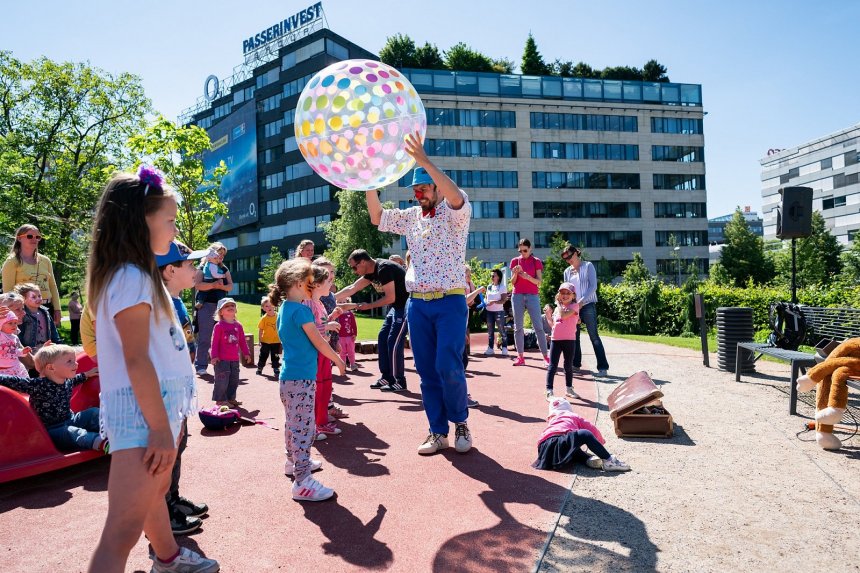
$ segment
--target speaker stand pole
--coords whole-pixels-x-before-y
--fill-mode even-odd
[[[796,240],[793,236],[791,240],[792,271],[791,272],[791,301],[793,304],[797,304],[796,279]]]

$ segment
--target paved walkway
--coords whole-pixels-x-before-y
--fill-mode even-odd
[[[730,374],[702,367],[700,352],[605,338],[614,378],[596,383],[587,375],[577,379],[578,411],[596,420],[613,452],[633,466],[632,473],[610,474],[581,467],[569,473],[543,472],[529,468],[546,411],[542,395],[544,373],[538,354],[530,353],[527,368],[514,368],[502,357],[472,356],[469,389],[482,405],[469,416],[476,448],[465,456],[450,451],[424,459],[414,452],[427,430],[414,371],[409,373],[410,394],[382,394],[367,387],[375,378],[374,361],[366,359],[360,372],[334,384],[339,403],[350,413],[341,435],[316,445],[325,466],[318,479],[338,490],[337,500],[313,505],[292,502],[283,469],[283,433],[258,426],[208,434],[195,420],[183,465],[183,493],[211,505],[204,528],[181,542],[221,560],[223,571],[532,571],[770,571],[807,568],[826,555],[824,570],[857,571],[860,530],[855,526],[860,510],[860,438],[852,438],[839,453],[822,452],[801,429],[801,417],[788,417],[784,386],[788,365],[763,363],[766,374],[737,385]],[[107,459],[0,487],[0,571],[83,571],[102,524],[106,508]],[[645,368],[665,392],[664,402],[678,423],[672,440],[623,440],[615,438],[604,402],[618,380]],[[238,392],[250,412],[281,428],[284,420],[274,381],[242,370],[247,379]],[[144,540],[131,553],[130,568],[149,571]],[[200,381],[201,401],[210,396],[211,383]],[[586,341],[586,363],[593,360]],[[47,544],[46,531],[57,540]]]

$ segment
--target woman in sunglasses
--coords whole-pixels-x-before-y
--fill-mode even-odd
[[[43,306],[47,307],[55,323],[59,326],[61,319],[60,298],[53,272],[52,263],[48,257],[39,253],[38,247],[43,235],[35,225],[24,224],[16,230],[15,239],[9,254],[2,268],[2,292],[11,292],[17,284],[32,283],[39,286],[43,302]]]
[[[541,327],[542,316],[538,292],[541,283],[543,267],[542,261],[532,255],[532,247],[529,239],[523,238],[518,243],[519,256],[511,260],[512,279],[513,289],[512,303],[515,325],[514,338],[518,356],[513,365],[518,366],[525,365],[523,354],[524,350],[524,316],[526,309],[535,328],[538,345],[546,365],[549,365],[545,333]]]
[[[561,254],[564,261],[571,265],[564,271],[563,278],[564,282],[572,283],[575,287],[577,295],[576,301],[580,306],[579,314],[580,318],[575,341],[573,363],[574,368],[580,368],[582,359],[580,330],[582,325],[585,325],[595,353],[598,376],[606,376],[609,366],[604,348],[597,330],[597,277],[594,265],[587,261],[582,260],[582,251],[568,243]]]

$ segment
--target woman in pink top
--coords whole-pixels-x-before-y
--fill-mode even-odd
[[[570,282],[565,282],[560,285],[556,297],[556,307],[553,313],[547,309],[546,318],[552,330],[550,356],[546,379],[546,396],[548,400],[552,398],[554,377],[557,370],[560,356],[564,354],[564,364],[566,391],[566,396],[573,398],[578,398],[572,387],[573,373],[573,366],[572,362],[579,318],[579,306],[576,302],[576,294],[574,286]]]
[[[524,238],[519,241],[518,246],[519,256],[511,260],[510,265],[512,273],[513,295],[511,299],[515,325],[514,338],[518,356],[513,365],[518,366],[525,365],[523,354],[524,350],[524,312],[528,311],[535,329],[538,345],[546,364],[549,364],[546,339],[544,332],[540,327],[541,321],[540,303],[538,293],[541,282],[543,268],[542,261],[532,255],[532,247],[530,241]]]
[[[215,369],[215,376],[213,392],[213,399],[217,405],[228,405],[236,407],[242,404],[235,399],[239,382],[239,373],[240,359],[250,365],[251,357],[243,328],[236,318],[237,306],[233,298],[223,298],[218,302],[215,318],[217,322],[213,329],[210,351],[211,361]]]
[[[538,441],[538,456],[532,466],[538,469],[560,469],[572,463],[583,462],[592,468],[610,471],[628,471],[631,467],[608,452],[603,445],[605,441],[598,429],[585,419],[573,413],[571,405],[564,398],[551,398],[549,405],[549,414],[547,418],[547,426]],[[591,456],[582,449],[583,445],[596,455]]]

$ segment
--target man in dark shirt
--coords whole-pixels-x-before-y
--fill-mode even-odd
[[[387,392],[404,392],[407,388],[404,361],[404,346],[407,329],[405,310],[409,295],[406,289],[404,268],[397,263],[384,259],[373,259],[363,248],[352,252],[348,259],[349,266],[360,277],[351,285],[336,293],[335,297],[339,301],[371,285],[383,296],[375,302],[340,305],[346,310],[365,310],[390,305],[390,309],[379,332],[378,339],[378,363],[381,376],[371,387]]]
[[[98,433],[99,425],[99,408],[92,408],[76,413],[71,413],[70,402],[72,389],[97,374],[97,368],[76,375],[77,364],[74,349],[68,346],[56,344],[44,347],[35,354],[34,361],[40,374],[38,378],[26,378],[10,376],[0,376],[0,385],[4,386],[16,391],[29,394],[31,406],[45,426],[54,444],[61,450],[105,449],[105,443]]]

